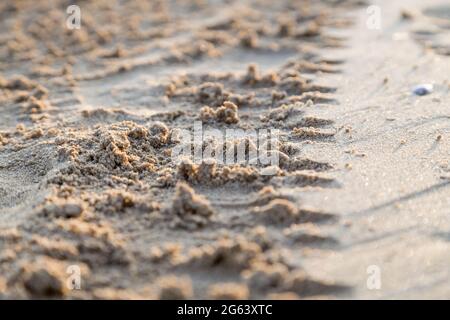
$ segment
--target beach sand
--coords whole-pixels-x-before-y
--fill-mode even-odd
[[[67,1],[5,1],[0,4],[0,298],[163,299],[336,299],[450,298],[449,142],[450,96],[450,7],[445,0],[362,1],[272,1],[260,0],[232,1],[103,1],[77,1],[81,14],[80,29],[68,27]],[[220,137],[230,130],[240,133],[228,142],[244,151],[244,162],[174,157],[185,136],[200,125],[204,133],[212,130],[219,135],[193,141],[192,150],[219,149],[226,153]],[[278,132],[277,140],[266,144],[277,163],[248,162],[265,140],[255,143],[241,132]],[[414,95],[414,86],[431,83],[434,90],[425,96]],[[379,10],[381,21],[372,20]]]

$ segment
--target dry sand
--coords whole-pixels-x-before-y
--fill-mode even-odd
[[[450,50],[450,7],[445,0],[374,1],[381,9],[381,30],[367,28],[367,4],[362,1],[127,1],[80,1],[82,20],[79,31],[65,28],[67,1],[3,1],[0,10],[0,298],[199,299],[304,298],[450,298],[449,156]],[[196,121],[214,129],[279,129],[279,166],[218,164],[211,161],[176,163],[171,155],[182,130],[192,129]],[[410,90],[420,83],[434,83],[434,92],[424,96],[414,96]],[[81,272],[81,289],[72,291],[68,286],[73,265]],[[374,266],[380,273],[380,287],[373,291],[367,284]],[[235,139],[249,150],[255,146],[244,139]]]

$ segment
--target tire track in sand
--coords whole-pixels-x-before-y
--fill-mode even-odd
[[[335,142],[336,129],[332,118],[321,118],[314,114],[318,105],[336,108],[335,87],[320,84],[323,74],[339,74],[342,61],[321,56],[322,50],[342,47],[345,40],[328,33],[329,29],[349,27],[350,22],[338,13],[355,6],[349,1],[314,1],[298,3],[294,1],[220,1],[213,5],[200,2],[174,1],[119,3],[108,1],[82,4],[83,28],[74,32],[60,27],[65,1],[44,4],[43,13],[31,2],[1,4],[0,11],[11,16],[1,24],[9,32],[1,38],[0,108],[8,121],[1,122],[1,152],[7,159],[23,151],[25,159],[32,154],[50,166],[40,176],[38,188],[49,193],[44,200],[30,196],[26,220],[18,216],[14,227],[2,232],[0,242],[1,268],[6,284],[5,297],[62,296],[88,298],[252,298],[307,297],[338,294],[349,290],[347,285],[309,276],[301,266],[309,251],[320,252],[338,247],[337,240],[325,231],[337,220],[333,214],[302,204],[304,191],[320,194],[325,190],[338,188],[340,183],[333,178],[333,163],[307,157],[304,148],[327,151]],[[206,128],[243,130],[267,128],[280,130],[279,167],[224,165],[207,161],[174,163],[170,156],[180,129],[191,129],[195,121],[201,121]],[[64,285],[65,267],[77,263],[83,272],[83,286],[81,291],[67,291]],[[237,138],[234,144],[245,143],[247,151],[254,147],[247,139]],[[51,148],[34,150],[32,144],[44,143]],[[264,175],[269,168],[275,175]]]

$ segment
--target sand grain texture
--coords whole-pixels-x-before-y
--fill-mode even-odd
[[[82,28],[74,31],[65,27],[66,1],[3,1],[0,7],[0,298],[160,299],[365,298],[449,297],[449,226],[446,200],[448,153],[447,132],[449,92],[448,17],[449,7],[438,9],[445,1],[433,0],[425,5],[419,1],[379,2],[384,11],[382,31],[367,30],[365,7],[361,1],[265,1],[81,1]],[[199,121],[205,129],[279,130],[280,138],[275,150],[279,165],[224,164],[209,158],[197,162],[187,159],[176,161],[171,155],[185,130],[192,130]],[[383,289],[374,291],[366,289],[367,266],[379,265],[383,276]],[[431,78],[437,84],[432,96],[412,97],[410,88]],[[81,267],[81,290],[69,290],[67,266]],[[249,139],[237,136],[230,144],[245,147],[247,161],[257,146]],[[219,142],[213,138],[197,146],[202,150]],[[432,32],[421,32],[416,24],[430,28]],[[421,14],[404,10],[413,7]]]

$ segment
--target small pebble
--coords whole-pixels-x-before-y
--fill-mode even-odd
[[[423,96],[429,94],[433,92],[433,85],[431,84],[422,84],[413,88],[413,93],[416,95]]]

